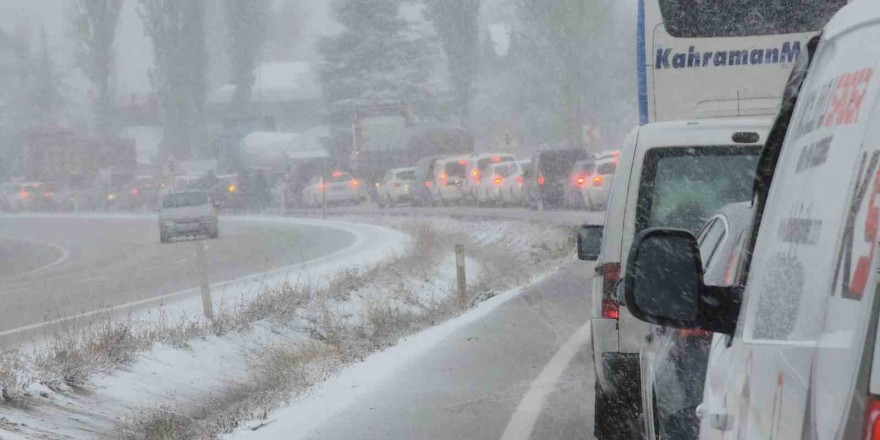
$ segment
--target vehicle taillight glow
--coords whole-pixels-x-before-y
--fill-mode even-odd
[[[432,184],[430,180],[426,180],[425,182],[425,186],[428,188],[431,188]]]
[[[27,198],[29,197],[29,193],[26,191],[21,191],[20,194],[21,198]]]
[[[318,187],[320,191],[324,191],[326,186],[325,185],[324,183],[320,183],[318,186]]]
[[[467,160],[463,159],[462,159],[458,161],[458,164],[463,166],[467,164]]]
[[[503,181],[503,178],[499,177],[496,177],[493,179],[493,183],[496,185],[501,185]]]
[[[139,193],[139,192],[138,188],[133,187],[130,192],[132,196],[136,197]]]
[[[594,176],[592,180],[594,186],[602,186],[604,182],[604,177],[602,176]]]
[[[48,192],[44,192],[44,194],[43,194],[45,198],[51,198],[53,195],[54,194],[50,191],[46,191]]]
[[[446,173],[441,173],[439,176],[440,181],[443,186],[447,186],[447,182],[448,176]]]
[[[480,178],[480,173],[478,169],[473,169],[475,170],[472,170],[471,174],[473,178],[474,182],[479,182]]]
[[[582,176],[578,177],[577,177],[575,181],[576,185],[581,186],[583,186],[585,183],[586,182],[586,178]]]
[[[596,270],[597,274],[601,273],[603,279],[602,300],[602,317],[608,319],[619,319],[619,304],[616,297],[616,289],[619,278],[620,270],[620,263],[605,263],[597,266]]]
[[[354,179],[351,182],[351,186],[354,188],[358,188],[360,186],[360,182],[358,180]]]
[[[501,161],[501,157],[499,156],[492,156],[490,160],[494,163],[497,163]]]
[[[332,177],[336,178],[341,177],[343,173],[340,171],[333,171],[331,174]]]
[[[734,250],[729,261],[725,272],[724,283],[725,286],[729,286],[733,284],[733,279],[735,274],[740,253],[740,249],[738,245]]]
[[[679,337],[685,338],[690,337],[707,337],[712,336],[713,333],[711,331],[696,329],[678,329],[678,333]]]
[[[522,183],[524,182],[524,177],[520,175],[521,176],[517,176],[516,181],[517,179],[517,182],[521,184]]]
[[[867,440],[880,440],[880,397],[872,395],[868,397],[866,404],[865,423],[863,432],[864,432],[863,438]]]
[[[540,185],[544,185],[545,181],[544,176],[540,175],[542,176],[538,176],[537,181],[538,184]]]

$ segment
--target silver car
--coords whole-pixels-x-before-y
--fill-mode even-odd
[[[159,213],[160,243],[167,243],[172,238],[184,236],[206,236],[213,239],[219,236],[217,213],[217,207],[211,200],[206,192],[196,191],[170,193],[165,195]]]

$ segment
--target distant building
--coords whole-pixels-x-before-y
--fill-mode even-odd
[[[255,72],[256,79],[251,96],[251,109],[256,115],[273,118],[279,130],[296,132],[323,124],[323,96],[319,80],[312,64],[307,62],[273,62],[260,65]],[[209,121],[223,121],[229,114],[229,104],[235,88],[233,84],[226,84],[210,93],[208,101]]]

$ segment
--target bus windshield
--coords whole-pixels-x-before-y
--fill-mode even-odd
[[[820,30],[833,14],[846,4],[846,0],[731,0],[719,1],[697,0],[659,0],[662,15],[666,30],[672,37],[685,38],[737,37],[787,34],[813,32]]]

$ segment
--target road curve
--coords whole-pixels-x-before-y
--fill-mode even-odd
[[[188,294],[199,285],[199,273],[195,255],[195,241],[182,241],[164,245],[159,243],[157,222],[154,217],[60,216],[14,216],[0,218],[0,299],[0,334],[15,333],[17,329],[29,329],[51,321],[131,304],[149,304],[151,299],[169,297],[178,292]],[[356,245],[365,246],[362,233],[338,223],[287,219],[245,219],[220,217],[220,239],[206,241],[210,283],[221,283],[321,259],[346,259],[346,250]]]

